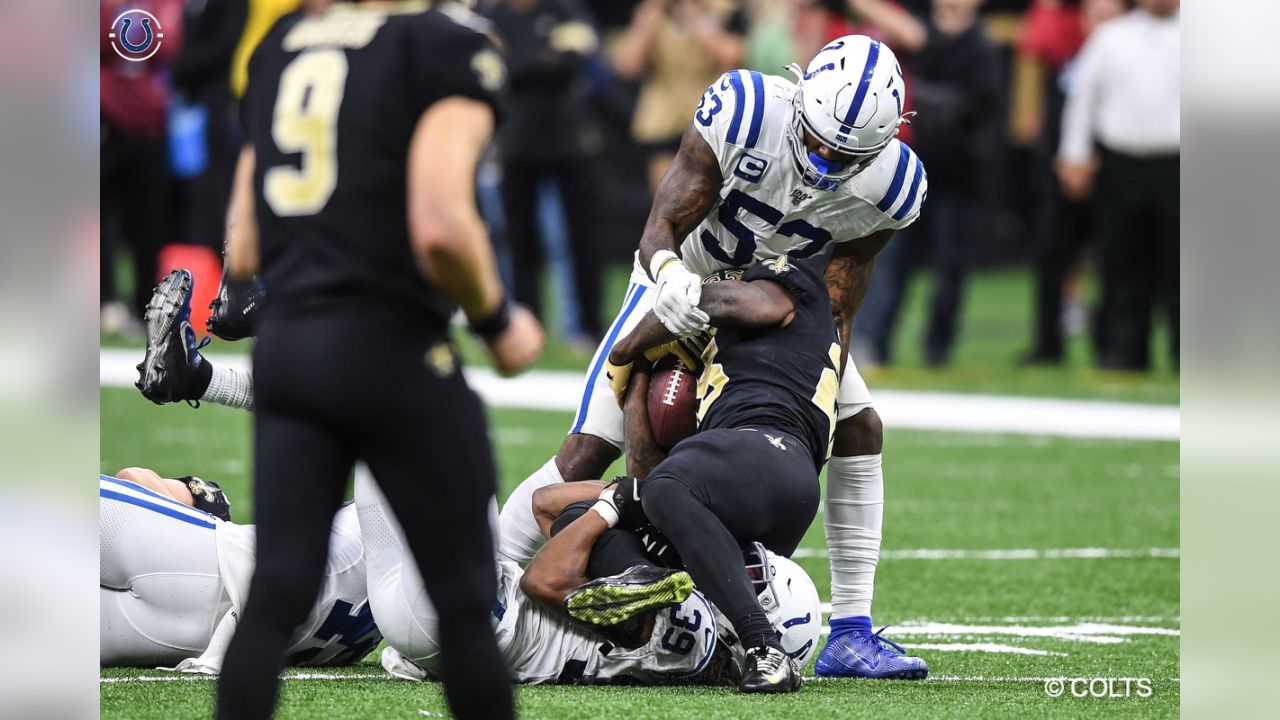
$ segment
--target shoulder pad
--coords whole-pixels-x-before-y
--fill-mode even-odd
[[[891,220],[890,227],[896,228],[908,225],[917,217],[927,194],[927,173],[922,162],[906,143],[895,139],[866,171],[866,176],[857,189],[857,194],[874,205]]]

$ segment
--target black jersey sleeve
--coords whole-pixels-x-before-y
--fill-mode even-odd
[[[427,12],[414,25],[411,38],[411,57],[412,91],[420,113],[444,98],[455,96],[467,97],[487,103],[493,108],[496,117],[501,117],[503,96],[507,85],[507,70],[502,55],[487,34],[436,12]]]
[[[783,256],[778,258],[761,261],[748,268],[742,277],[742,281],[768,280],[778,283],[792,296],[798,308],[811,305],[820,299],[826,300],[825,282],[815,263],[806,260],[796,261]]]

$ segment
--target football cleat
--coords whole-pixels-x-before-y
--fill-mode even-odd
[[[256,276],[248,280],[239,280],[229,277],[225,267],[216,296],[210,305],[211,313],[206,323],[206,331],[225,340],[233,341],[255,336],[257,319],[265,296],[265,288],[260,279]]]
[[[772,693],[793,692],[800,688],[802,681],[797,664],[779,648],[771,646],[764,646],[746,650],[746,670],[739,684],[739,690],[744,693]]]
[[[929,670],[927,663],[920,658],[906,655],[903,647],[884,638],[881,634],[885,628],[872,634],[869,624],[861,623],[855,618],[840,618],[831,620],[831,632],[826,645],[817,658],[815,672],[817,676],[877,679],[925,679]]]
[[[208,342],[197,345],[194,331],[190,323],[190,303],[194,282],[191,273],[184,269],[176,269],[163,279],[153,292],[144,314],[147,337],[146,353],[142,362],[136,366],[140,376],[134,384],[145,397],[158,405],[187,399],[187,390],[197,369],[203,361],[198,349]]]
[[[380,663],[385,671],[392,676],[398,679],[421,682],[431,678],[430,672],[406,658],[392,647],[386,646],[380,655]]]
[[[688,572],[645,565],[636,565],[619,574],[590,581],[571,591],[565,598],[565,607],[570,617],[589,626],[604,627],[616,625],[645,612],[683,603],[693,591],[693,584]]]

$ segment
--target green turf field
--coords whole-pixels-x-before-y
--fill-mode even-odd
[[[877,577],[876,621],[894,626],[886,634],[929,660],[933,674],[927,682],[811,681],[799,693],[782,698],[743,697],[728,689],[539,687],[517,690],[523,718],[681,718],[992,717],[1128,715],[1172,717],[1179,710],[1179,461],[1177,444],[891,430],[886,433],[885,554]],[[249,415],[217,407],[154,406],[129,389],[101,390],[101,470],[109,473],[128,465],[147,465],[168,476],[195,473],[222,483],[232,497],[238,520],[249,521]],[[340,678],[298,678],[284,683],[280,718],[408,718],[445,716],[440,687],[384,679],[372,656],[363,665],[321,671]],[[214,685],[206,679],[140,680],[163,675],[153,670],[102,670],[101,709],[105,718],[208,718]],[[552,455],[570,421],[568,414],[495,409],[492,414],[504,493]],[[1150,678],[1151,697],[1104,698],[1047,697],[1044,679],[1059,677]],[[1053,372],[1043,394],[1125,396],[1176,401],[1176,380],[1162,374],[1116,394],[1080,386],[1077,368]],[[829,580],[820,519],[815,522],[799,556],[827,600]],[[981,385],[994,385],[999,373],[984,369]],[[963,361],[981,368],[981,358]]]
[[[1066,362],[1061,367],[1020,367],[1017,360],[1029,349],[1032,318],[1033,276],[1024,269],[976,272],[968,285],[953,364],[943,371],[927,368],[921,346],[930,287],[928,275],[918,275],[908,290],[895,338],[898,354],[892,367],[863,370],[871,388],[897,388],[1176,403],[1179,396],[1178,376],[1170,368],[1167,335],[1159,324],[1153,343],[1154,372],[1146,374],[1097,371],[1092,366],[1089,343],[1082,334],[1068,337]],[[589,363],[592,348],[577,347],[559,340],[560,328],[556,321],[558,301],[549,289],[546,300],[550,341],[538,368],[580,371]],[[629,268],[616,267],[607,273],[604,294],[605,318],[613,318],[626,291]],[[484,363],[483,354],[468,337],[461,339],[470,363]],[[216,342],[212,349],[225,353],[247,349],[248,344]],[[104,336],[102,345],[140,347],[140,343]],[[1086,283],[1086,295],[1096,294],[1092,283]]]

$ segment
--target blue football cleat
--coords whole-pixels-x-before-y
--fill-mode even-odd
[[[815,674],[821,677],[840,677],[878,679],[925,679],[928,674],[928,665],[922,659],[905,654],[904,648],[888,640],[881,635],[885,628],[873,633],[868,618],[840,618],[831,620],[831,633],[815,664]]]

